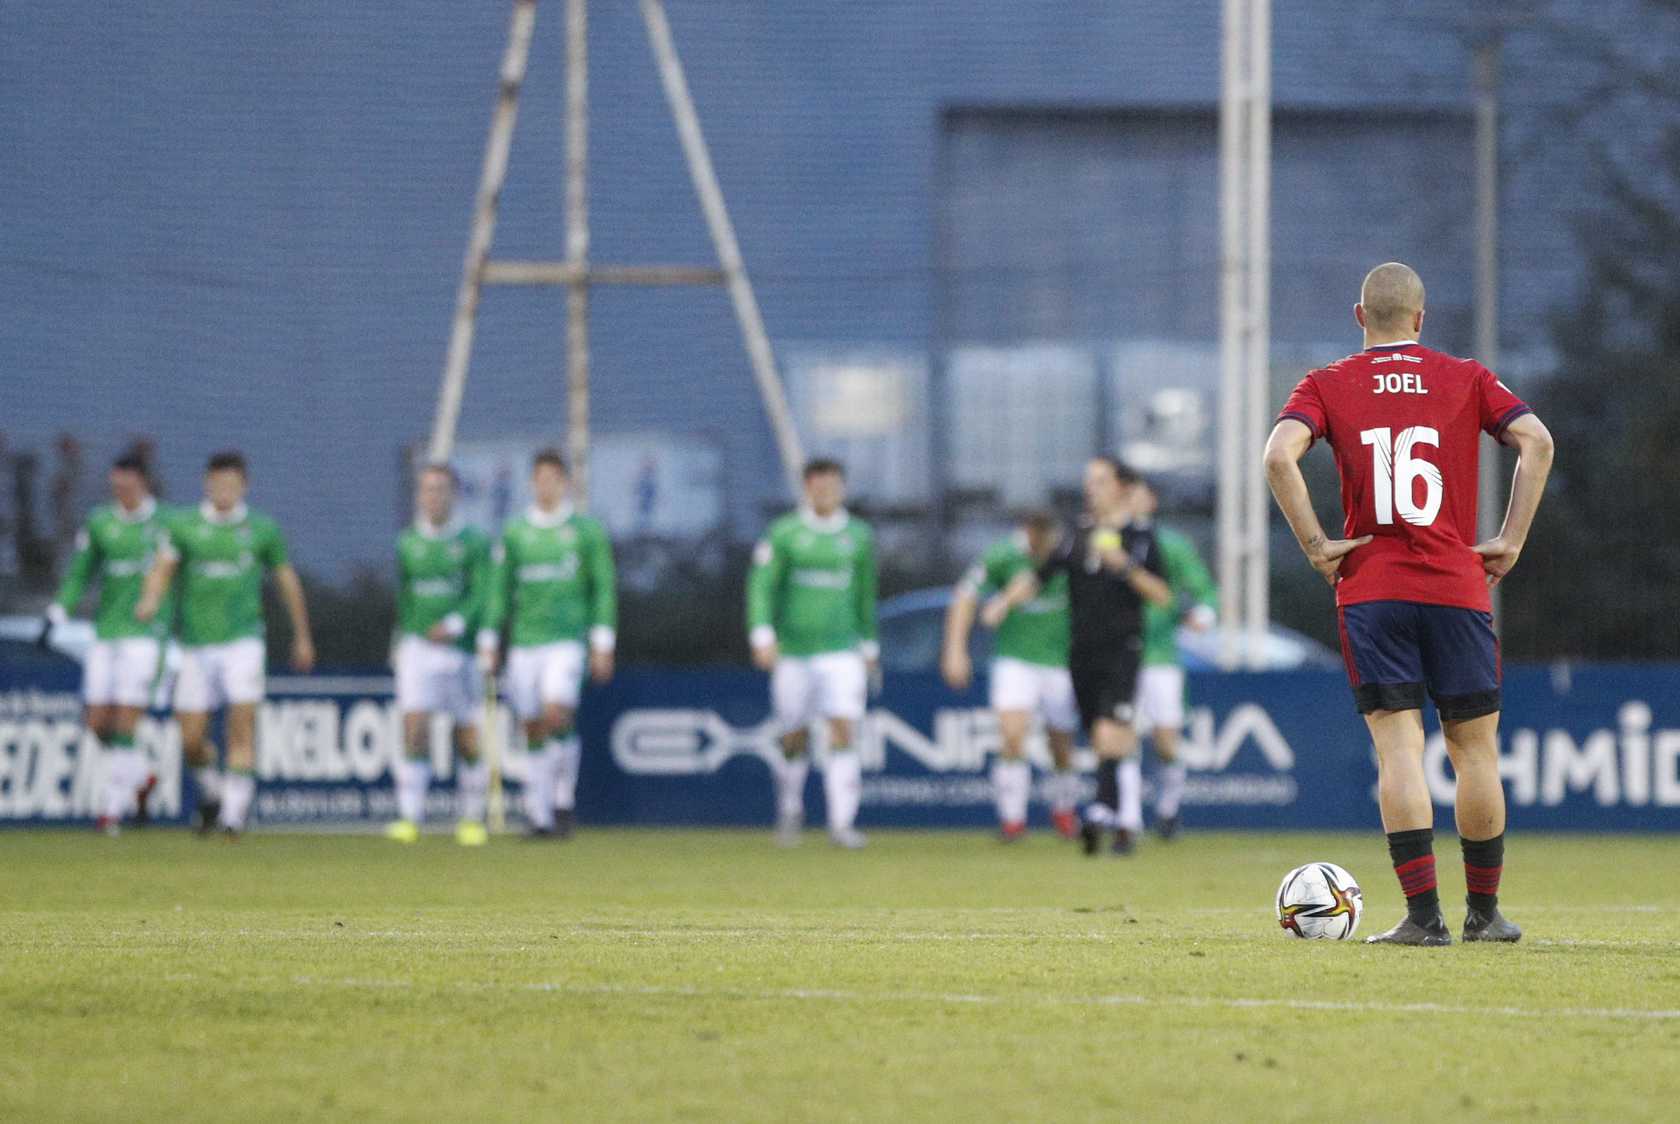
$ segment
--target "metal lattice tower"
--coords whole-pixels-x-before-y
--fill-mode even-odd
[[[494,260],[490,257],[501,190],[506,178],[513,131],[530,52],[538,0],[515,0],[508,39],[501,66],[499,92],[488,136],[429,447],[430,459],[446,461],[452,450],[469,367],[479,302],[485,285],[563,285],[567,291],[568,443],[576,502],[586,506],[589,493],[589,296],[592,285],[721,285],[727,289],[790,487],[796,495],[803,454],[763,323],[678,56],[662,0],[638,0],[648,38],[691,179],[718,259],[715,266],[671,265],[608,265],[591,262],[588,208],[588,0],[566,0],[566,258],[558,261]]]

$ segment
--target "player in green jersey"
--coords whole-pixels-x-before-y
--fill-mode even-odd
[[[484,822],[488,769],[480,757],[477,732],[478,678],[471,651],[489,580],[489,543],[484,533],[453,520],[456,478],[448,464],[430,464],[421,471],[417,486],[417,519],[397,537],[397,639],[393,653],[397,705],[403,721],[404,756],[394,770],[399,819],[386,827],[388,836],[403,843],[417,841],[431,778],[430,748],[433,713],[440,713],[452,719],[459,809],[456,837],[461,845],[480,846],[488,840]]]
[[[1066,577],[1058,574],[1030,601],[1011,610],[997,630],[990,674],[990,705],[997,717],[1002,744],[991,775],[1003,842],[1024,838],[1033,772],[1027,758],[1027,740],[1035,717],[1042,717],[1055,772],[1050,784],[1052,819],[1058,832],[1069,839],[1078,834],[1075,809],[1081,787],[1072,767],[1073,737],[1080,720],[1067,667],[1069,632]],[[1018,573],[1030,572],[1049,558],[1060,539],[1060,526],[1052,512],[1040,511],[1026,515],[1017,533],[992,545],[958,582],[945,621],[941,671],[949,687],[965,690],[973,678],[968,641],[982,599],[1004,590]]]
[[[146,799],[157,780],[135,742],[136,727],[150,700],[160,673],[163,631],[159,622],[144,623],[134,616],[147,570],[151,566],[160,535],[161,511],[151,492],[143,461],[127,454],[114,462],[108,475],[113,503],[95,508],[78,534],[74,553],[56,599],[47,608],[43,640],[78,607],[91,581],[100,586],[94,620],[96,640],[87,653],[82,674],[86,729],[102,750],[106,776],[97,826],[114,835],[122,818],[132,810],[143,821]]]
[[[288,560],[285,542],[272,519],[247,507],[248,473],[242,454],[227,450],[210,456],[204,480],[204,500],[195,508],[176,511],[166,520],[157,559],[147,577],[136,615],[141,621],[159,620],[162,597],[179,574],[177,635],[184,656],[173,699],[184,755],[197,783],[201,833],[220,827],[231,839],[244,829],[255,794],[255,719],[265,692],[265,656],[262,582],[264,571],[272,572],[292,627],[291,666],[300,673],[312,670],[315,654],[301,583]],[[217,771],[216,750],[207,737],[212,713],[226,707],[226,774]]]
[[[1174,599],[1167,607],[1145,603],[1142,660],[1134,718],[1139,736],[1151,738],[1158,761],[1154,829],[1164,839],[1174,838],[1180,826],[1180,810],[1186,779],[1186,768],[1179,758],[1179,742],[1185,719],[1186,686],[1176,633],[1181,620],[1197,632],[1212,627],[1217,618],[1217,587],[1191,541],[1186,536],[1153,523],[1159,504],[1157,492],[1147,481],[1141,481],[1135,490],[1139,522],[1154,529],[1166,579]]]
[[[777,838],[784,846],[798,843],[803,822],[803,792],[808,770],[808,726],[820,719],[827,724],[828,740],[824,780],[829,836],[836,845],[855,850],[866,842],[854,826],[861,798],[861,767],[853,742],[855,726],[864,716],[869,679],[879,671],[876,617],[876,568],[873,531],[844,508],[845,482],[843,467],[835,461],[817,458],[804,466],[804,503],[798,510],[775,521],[755,549],[747,590],[749,636],[755,665],[771,673],[772,709],[781,734],[782,755],[774,769],[777,804]]]
[[[564,459],[550,448],[534,456],[531,481],[534,503],[523,516],[510,520],[494,548],[489,595],[478,641],[481,664],[494,671],[503,627],[509,632],[506,686],[514,711],[524,724],[529,754],[523,800],[532,837],[569,837],[575,825],[575,800],[582,750],[575,729],[587,643],[590,676],[598,684],[613,676],[617,612],[615,568],[610,542],[600,522],[576,512],[567,497],[570,479]]]

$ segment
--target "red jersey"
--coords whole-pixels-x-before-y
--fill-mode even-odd
[[[1374,536],[1372,542],[1351,552],[1343,561],[1336,593],[1339,606],[1388,599],[1489,611],[1490,599],[1481,560],[1471,549],[1477,540],[1480,433],[1484,431],[1502,441],[1507,426],[1531,409],[1480,363],[1447,355],[1410,342],[1374,347],[1309,373],[1296,387],[1280,415],[1308,425],[1314,438],[1327,438],[1335,454],[1345,515],[1344,538]]]

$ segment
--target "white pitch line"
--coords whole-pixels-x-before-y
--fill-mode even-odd
[[[1286,1010],[1362,1014],[1420,1014],[1440,1016],[1497,1017],[1532,1019],[1596,1019],[1662,1022],[1680,1020],[1680,1009],[1561,1007],[1538,1008],[1458,1005],[1429,1002],[1392,1004],[1378,1002],[1276,998],[1230,998],[1199,996],[1152,996],[1129,994],[1010,996],[984,993],[908,992],[869,992],[838,989],[783,988],[779,989],[706,988],[690,986],[539,983],[507,984],[501,983],[456,984],[446,989],[465,992],[528,992],[579,997],[685,998],[758,1001],[814,1001],[860,1003],[1078,1007],[1122,1006],[1167,1009]],[[323,979],[299,975],[292,980],[297,986],[351,989],[405,990],[421,986],[410,980]]]

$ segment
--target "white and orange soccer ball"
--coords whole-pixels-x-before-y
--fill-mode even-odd
[[[1348,940],[1356,933],[1363,911],[1362,891],[1351,875],[1343,868],[1328,862],[1314,862],[1297,867],[1285,876],[1276,894],[1276,915],[1284,932],[1303,939]]]

